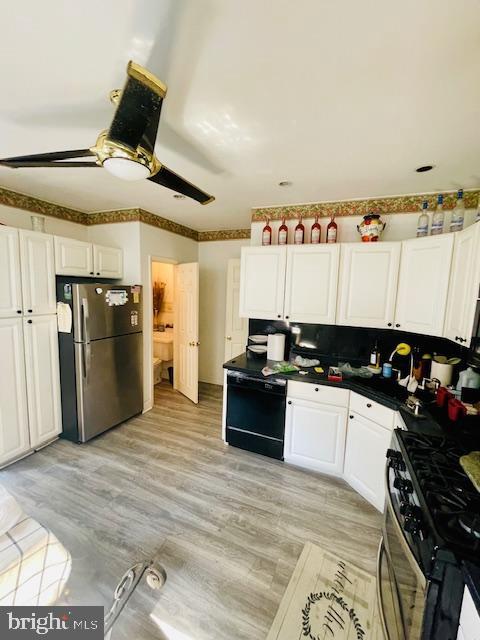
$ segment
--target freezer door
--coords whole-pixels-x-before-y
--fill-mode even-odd
[[[74,342],[85,342],[142,331],[142,308],[141,287],[137,285],[133,286],[127,285],[126,286],[95,283],[91,284],[72,284]]]
[[[84,343],[75,343],[77,404],[79,441],[84,442],[114,426],[141,412],[143,408],[142,343],[142,333],[127,335]]]

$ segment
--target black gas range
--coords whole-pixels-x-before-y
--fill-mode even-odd
[[[379,551],[378,584],[381,613],[387,637],[391,640],[451,640],[456,639],[464,586],[461,564],[464,560],[480,563],[480,496],[460,465],[459,458],[480,443],[463,442],[444,436],[395,430],[391,448],[387,453],[386,479],[387,499],[382,543]]]

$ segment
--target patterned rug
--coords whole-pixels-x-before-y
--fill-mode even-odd
[[[346,640],[383,640],[376,607],[376,582],[375,578],[351,564],[311,543],[307,543],[304,548],[295,568],[266,640]]]

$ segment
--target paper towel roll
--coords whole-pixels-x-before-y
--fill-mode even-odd
[[[284,361],[285,343],[285,334],[281,333],[274,334],[268,335],[267,348],[267,360]]]

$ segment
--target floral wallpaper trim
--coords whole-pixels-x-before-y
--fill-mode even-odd
[[[207,241],[218,241],[229,240],[246,239],[250,239],[251,235],[251,229],[250,228],[246,229],[223,230],[211,231],[202,231],[198,232],[198,241],[202,242]]]
[[[256,208],[252,209],[252,221],[264,221],[267,216],[272,220],[278,220],[282,218],[293,219],[301,215],[305,217],[312,217],[316,215],[320,217],[328,217],[333,214],[337,217],[345,216],[364,215],[370,212],[382,214],[403,213],[417,213],[421,210],[422,202],[427,199],[430,210],[436,207],[437,193],[421,194],[343,201],[327,201],[308,204],[298,204]],[[480,190],[464,191],[465,208],[476,208],[480,197]],[[456,201],[456,191],[444,192],[444,210],[453,209]]]
[[[86,220],[88,214],[74,209],[53,203],[51,203],[35,197],[13,191],[0,187],[0,204],[28,211],[35,213],[53,217],[81,224],[86,224]]]

